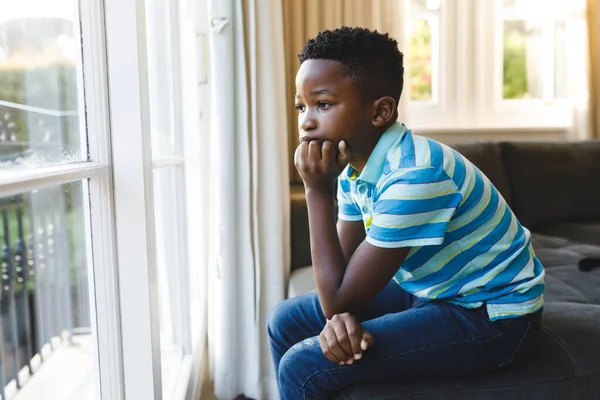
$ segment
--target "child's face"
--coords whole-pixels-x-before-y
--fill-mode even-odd
[[[333,142],[337,146],[342,139],[350,146],[360,141],[360,136],[366,134],[373,128],[371,124],[372,109],[369,103],[361,98],[361,94],[356,83],[344,75],[342,64],[337,61],[314,59],[303,62],[296,76],[296,107],[298,111],[298,125],[300,141],[320,140]]]

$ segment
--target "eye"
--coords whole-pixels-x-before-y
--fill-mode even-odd
[[[305,108],[305,106],[301,104],[297,104],[295,107],[297,111],[301,113],[304,112]]]
[[[318,101],[317,104],[318,108],[325,109],[326,109],[330,108],[332,104],[324,101]]]

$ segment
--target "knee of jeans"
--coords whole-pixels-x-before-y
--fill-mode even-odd
[[[267,323],[266,327],[270,340],[275,336],[278,336],[278,332],[285,326],[286,321],[289,317],[289,300],[284,300],[274,307],[269,313],[267,317]]]
[[[308,371],[307,365],[310,351],[304,344],[304,341],[298,343],[293,346],[284,354],[279,363],[278,376],[280,383],[282,376],[284,381],[298,386],[302,386],[303,377],[302,375]]]

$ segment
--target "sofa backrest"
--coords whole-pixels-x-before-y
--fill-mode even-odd
[[[505,142],[499,144],[503,163],[512,193],[512,207],[521,223],[531,229],[547,224],[595,220],[600,220],[600,140],[581,142]]]

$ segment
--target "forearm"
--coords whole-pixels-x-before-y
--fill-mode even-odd
[[[311,250],[313,265],[319,296],[324,313],[329,320],[333,315],[348,311],[343,309],[343,305],[339,304],[339,290],[343,280],[347,265],[346,259],[336,230],[334,210],[334,198],[333,191],[328,192],[313,190],[307,188],[306,193],[309,221]]]

